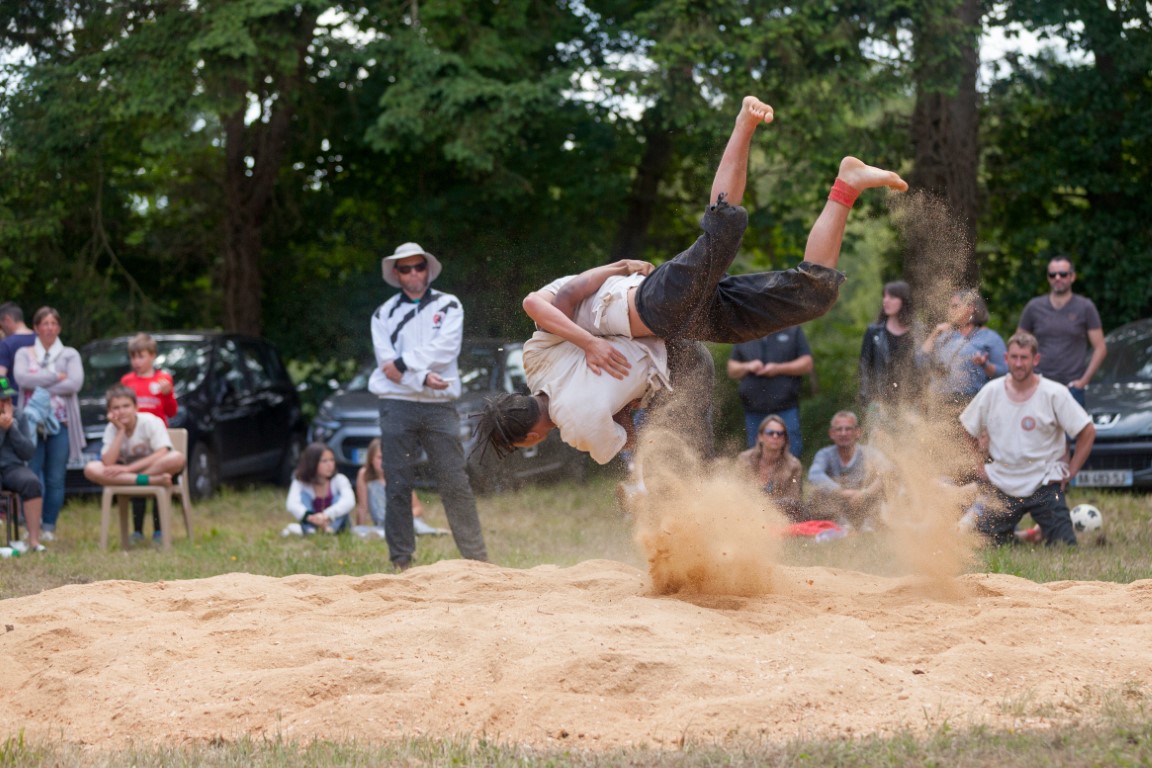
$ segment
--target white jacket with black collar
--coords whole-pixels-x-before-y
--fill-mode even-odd
[[[422,402],[445,402],[457,399],[461,392],[457,359],[461,348],[463,325],[463,308],[457,297],[429,288],[420,300],[412,301],[402,291],[384,302],[372,315],[371,329],[376,365],[369,382],[369,391],[383,398]],[[446,390],[434,390],[424,386],[424,380],[429,372],[435,372],[450,383]],[[387,361],[394,361],[403,374],[400,382],[392,382],[383,374],[382,367]]]

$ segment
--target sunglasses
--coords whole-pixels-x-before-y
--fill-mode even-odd
[[[1048,272],[1048,279],[1061,278],[1066,278],[1070,276],[1071,272],[1067,271],[1058,271],[1054,272]]]
[[[403,275],[407,275],[414,270],[417,272],[424,272],[427,268],[427,262],[420,262],[420,263],[409,265],[396,265],[394,268],[396,272]]]
[[[787,433],[786,431],[782,431],[770,429],[764,429],[762,432],[763,435],[770,437],[784,437]]]

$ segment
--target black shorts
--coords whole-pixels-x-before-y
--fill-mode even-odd
[[[41,498],[42,492],[41,484],[36,474],[26,466],[15,466],[4,470],[0,477],[0,489],[14,492],[24,500],[28,500]]]

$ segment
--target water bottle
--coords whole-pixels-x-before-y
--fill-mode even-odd
[[[19,557],[20,551],[11,547],[0,547],[0,558]]]

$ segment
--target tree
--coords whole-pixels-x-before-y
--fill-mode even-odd
[[[985,236],[993,245],[986,267],[999,303],[1018,307],[1029,297],[1045,290],[1042,268],[1052,254],[1068,254],[1077,266],[1081,289],[1096,301],[1107,328],[1152,313],[1152,276],[1146,266],[1152,261],[1152,225],[1145,193],[1152,181],[1152,94],[1148,73],[1152,71],[1152,28],[1146,3],[1028,0],[1007,4],[1003,22],[1016,22],[1043,36],[1056,36],[1066,42],[1068,54],[1060,57],[1050,50],[1012,61],[1009,75],[995,84],[989,95],[987,172],[990,204]]]
[[[91,250],[106,258],[147,305],[150,300],[107,236],[105,206],[111,192],[114,221],[128,221],[148,199],[168,205],[177,183],[151,173],[158,166],[178,178],[190,167],[209,172],[216,188],[193,204],[213,221],[225,328],[257,333],[262,329],[261,267],[263,226],[285,156],[286,142],[306,79],[305,72],[320,3],[282,0],[212,0],[191,4],[175,0],[142,0],[112,3],[77,1],[6,4],[0,14],[0,40],[11,46],[27,45],[31,63],[13,68],[12,95],[4,105],[6,155],[16,155],[43,179],[62,166],[81,164],[89,198]],[[117,174],[138,175],[157,183],[132,199]],[[204,167],[205,148],[218,147],[215,169]],[[77,246],[56,241],[67,250]]]
[[[469,324],[484,334],[526,333],[531,325],[519,312],[511,312],[526,292],[589,256],[600,260],[607,251],[615,201],[630,164],[621,156],[619,136],[624,126],[613,120],[604,105],[572,98],[573,84],[585,62],[584,25],[568,5],[519,1],[471,5],[465,15],[457,2],[424,2],[416,9],[404,3],[384,3],[375,10],[387,33],[364,48],[376,69],[365,85],[380,94],[363,140],[384,164],[405,170],[392,178],[385,208],[389,226],[380,230],[379,239],[392,245],[412,239],[446,259],[445,273],[438,284],[450,289],[458,285],[469,311]]]
[[[918,293],[926,294],[942,281],[953,287],[980,285],[980,271],[976,256],[976,233],[979,208],[978,167],[979,106],[976,85],[979,63],[979,42],[982,10],[980,0],[921,0],[912,22],[913,54],[910,66],[916,87],[915,105],[912,113],[910,136],[914,152],[913,169],[908,179],[911,186],[940,197],[953,219],[949,259],[930,258],[924,247],[912,247],[906,254],[903,270]]]
[[[706,4],[669,0],[598,0],[588,3],[592,26],[599,31],[595,80],[612,102],[637,104],[645,109],[632,135],[635,161],[629,195],[616,229],[612,257],[668,257],[697,234],[696,220],[740,100],[747,94],[757,94],[774,106],[778,120],[757,142],[758,157],[746,196],[753,222],[744,242],[751,266],[764,267],[795,263],[812,219],[843,154],[860,153],[877,162],[891,162],[890,144],[873,130],[882,105],[900,87],[887,65],[864,50],[872,32],[867,2],[749,3],[732,0]]]

